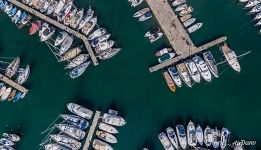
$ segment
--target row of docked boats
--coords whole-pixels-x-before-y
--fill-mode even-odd
[[[210,51],[208,51],[203,53],[203,60],[202,57],[197,55],[192,58],[193,59],[188,59],[183,62],[179,63],[175,66],[175,65],[169,67],[165,70],[163,71],[163,75],[167,83],[167,84],[171,91],[175,92],[176,90],[176,86],[181,87],[182,87],[182,80],[188,87],[192,87],[193,83],[200,83],[202,78],[208,82],[211,82],[213,76],[218,79],[219,75],[216,60]],[[228,63],[236,72],[240,72],[241,70],[240,65],[237,59],[237,56],[234,51],[233,51],[228,47],[226,43],[224,43],[224,44],[220,46],[220,49],[225,57],[225,58]],[[170,52],[171,50],[164,48],[156,53],[157,56],[159,56],[159,62],[161,63],[166,61],[174,57],[175,55],[174,53]]]
[[[165,150],[183,149],[194,148],[196,147],[201,148],[205,145],[205,147],[213,149],[219,149],[223,150],[227,147],[229,138],[230,132],[227,128],[223,127],[221,131],[217,129],[217,127],[213,129],[208,126],[203,130],[200,125],[195,126],[193,122],[191,120],[188,124],[186,130],[183,125],[176,125],[176,133],[175,131],[172,127],[168,127],[166,130],[166,134],[165,132],[161,132],[158,136],[159,139]]]
[[[100,28],[96,30],[94,29],[97,25],[98,18],[94,15],[94,11],[90,6],[86,12],[85,12],[83,8],[78,8],[74,5],[72,0],[62,0],[58,1],[54,0],[31,0],[31,2],[29,2],[25,0],[23,0],[24,3],[28,5],[33,7],[43,13],[57,19],[58,21],[71,28],[81,32],[85,35],[88,36],[88,40],[90,40],[90,43],[92,47],[94,47],[98,58],[102,60],[105,60],[111,58],[117,54],[121,49],[119,48],[112,48],[115,43],[115,41],[111,40],[107,40],[110,38],[111,34],[107,33],[107,30],[104,28]],[[69,46],[71,44],[67,43],[69,44],[65,44],[62,48],[62,53],[64,53]],[[48,32],[46,34],[51,35],[54,30],[55,29],[51,30],[53,28],[47,28]],[[67,36],[62,34],[61,36],[63,37]],[[64,40],[60,37],[60,41]],[[66,42],[66,37],[65,40]]]
[[[92,111],[77,104],[73,103],[69,103],[68,105],[67,103],[67,109],[73,114],[60,114],[59,116],[63,121],[60,123],[56,124],[51,128],[55,128],[59,130],[59,134],[52,134],[48,136],[51,137],[47,140],[54,141],[54,143],[49,143],[45,145],[44,146],[45,150],[61,150],[59,149],[66,150],[70,150],[70,149],[74,150],[78,150],[82,146],[81,141],[86,135],[86,130],[89,126],[89,122],[87,120],[91,119],[93,115]]]
[[[2,134],[2,138],[0,138],[0,150],[16,150],[12,147],[14,147],[16,143],[20,141],[21,138],[16,134],[4,133]]]
[[[19,9],[14,5],[10,3],[6,0],[0,0],[0,9],[10,17],[13,23],[14,22],[17,26],[18,28],[22,28],[29,23],[32,18],[32,16],[25,11],[23,11]]]
[[[193,18],[191,14],[193,11],[193,7],[188,5],[186,2],[186,0],[176,0],[172,1],[172,6],[175,7],[175,10],[173,10],[179,14],[179,17],[184,26],[187,30],[188,33],[192,33],[196,31],[202,27],[203,25],[204,24],[200,22],[196,23],[196,18]]]
[[[239,0],[239,2],[244,3],[245,3],[245,8],[250,9],[249,13],[252,14],[256,15],[255,16],[254,19],[256,22],[255,26],[261,26],[261,0]],[[261,29],[260,28],[259,33],[261,33]]]
[[[28,65],[24,68],[19,68],[20,66],[20,58],[18,57],[16,58],[14,58],[14,59],[7,67],[5,71],[5,76],[11,79],[13,77],[16,75],[17,76],[15,80],[15,82],[19,84],[23,84],[28,78],[30,74],[30,66]],[[0,83],[0,95],[1,101],[11,101],[16,102],[25,97],[25,93],[23,93],[5,83]]]

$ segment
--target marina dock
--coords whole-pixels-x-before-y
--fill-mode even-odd
[[[88,134],[84,145],[83,150],[88,150],[91,143],[92,138],[95,130],[98,123],[98,121],[100,118],[101,113],[100,111],[96,111],[96,112],[93,119],[92,123],[90,127],[89,133]]]
[[[83,41],[92,61],[95,66],[99,64],[96,57],[88,40],[86,36],[71,28],[66,26],[51,18],[35,10],[24,4],[23,3],[16,0],[7,0],[11,3],[34,15],[47,22],[53,25],[62,30],[66,31],[71,34],[75,36]]]
[[[156,65],[150,68],[149,69],[150,72],[153,72],[171,65],[174,64],[179,61],[183,59],[185,59],[189,57],[190,56],[203,51],[209,48],[222,43],[226,41],[227,37],[223,36],[224,37],[219,38],[208,43],[196,48],[192,49],[192,50],[185,53],[181,55],[178,55],[178,56],[171,59],[167,61]]]
[[[168,1],[164,0],[146,0],[146,1],[155,17],[156,17],[157,21],[172,47],[175,51],[177,55],[177,56],[167,61],[149,68],[149,71],[152,72],[156,71],[160,69],[164,68],[190,56],[205,50],[213,46],[217,45],[226,41],[227,37],[224,36],[198,47],[194,45],[194,44],[186,30],[183,26],[178,17],[173,10]]]
[[[0,74],[0,80],[4,82],[13,88],[14,88],[19,91],[25,94],[26,95],[29,90],[22,86],[23,85],[18,84],[9,78],[5,76],[2,74]]]

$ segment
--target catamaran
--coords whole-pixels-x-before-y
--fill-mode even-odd
[[[172,92],[175,92],[176,91],[176,87],[175,84],[172,79],[169,73],[167,72],[169,71],[163,71],[163,75],[169,88]]]
[[[207,65],[201,57],[197,56],[196,56],[193,58],[192,59],[195,63],[198,69],[198,70],[205,81],[206,80],[207,82],[211,82],[212,78],[211,74]]]
[[[236,72],[240,72],[241,70],[240,64],[239,63],[237,59],[237,56],[234,51],[233,51],[228,47],[226,43],[225,43],[221,46],[220,47],[220,48],[224,55],[228,63]]]
[[[171,143],[167,136],[164,132],[163,132],[159,134],[158,137],[165,150],[174,150],[174,148]]]
[[[133,17],[137,17],[137,18],[142,16],[148,12],[150,12],[150,9],[147,7],[144,8],[136,12],[133,16]]]
[[[182,87],[182,82],[177,69],[175,66],[172,66],[168,68],[168,71],[175,84],[179,87]]]
[[[167,135],[172,145],[177,149],[179,149],[178,140],[174,130],[172,127],[169,127],[166,129]]]
[[[186,67],[184,63],[179,63],[181,64],[176,65],[176,67],[182,80],[185,82],[188,87],[192,87],[192,85],[190,77]]]
[[[187,137],[188,145],[192,147],[195,147],[197,144],[197,140],[195,127],[194,123],[190,120],[189,124],[188,122],[187,131]]]
[[[217,66],[215,59],[210,51],[206,51],[208,52],[204,52],[203,55],[205,61],[209,69],[213,75],[217,78],[219,77]]]
[[[187,68],[188,71],[191,77],[196,83],[200,83],[201,77],[200,76],[200,72],[199,72],[195,63],[194,61],[193,63],[193,61],[189,59],[190,60],[186,60],[184,63]]]

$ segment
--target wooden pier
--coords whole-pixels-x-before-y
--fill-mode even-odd
[[[26,95],[29,90],[24,87],[21,85],[15,82],[9,78],[2,74],[0,74],[0,80],[4,82],[13,88],[14,88],[19,91],[25,94]]]
[[[95,66],[99,64],[96,57],[88,40],[86,36],[71,28],[66,26],[51,18],[26,5],[21,2],[20,2],[16,0],[7,0],[11,3],[34,15],[47,22],[61,29],[62,30],[64,30],[80,39],[83,41],[89,54],[92,61]]]
[[[179,61],[183,59],[185,59],[190,56],[203,51],[209,48],[222,43],[226,41],[227,37],[223,36],[223,37],[217,39],[210,42],[199,47],[193,49],[181,55],[179,55],[167,61],[154,66],[150,68],[149,69],[150,72],[153,72],[166,67],[174,64]]]
[[[100,111],[96,111],[95,116],[94,114],[94,118],[90,127],[89,133],[88,134],[84,145],[83,150],[88,150],[91,143],[92,138],[95,130],[98,123],[98,121],[100,118],[101,113]]]

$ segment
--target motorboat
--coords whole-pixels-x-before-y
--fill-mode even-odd
[[[255,6],[260,3],[261,3],[261,0],[249,0],[247,4],[245,6],[246,8],[250,8]]]
[[[179,63],[181,64],[176,65],[176,67],[182,80],[185,82],[188,87],[192,87],[192,85],[190,77],[186,67],[184,63]]]
[[[200,83],[201,80],[200,73],[198,70],[196,65],[194,61],[193,63],[193,61],[189,59],[184,62],[184,63],[187,68],[188,71],[191,77],[196,83]]]
[[[119,133],[116,128],[112,126],[105,123],[101,123],[103,122],[99,123],[99,126],[98,126],[100,130],[106,131],[106,132],[110,133],[115,134]]]
[[[79,55],[82,51],[80,47],[74,47],[76,48],[72,48],[72,49],[67,51],[59,60],[60,61],[66,61],[74,58]]]
[[[104,60],[111,58],[117,54],[121,51],[121,48],[110,48],[106,50],[105,50],[100,53],[99,53],[98,57],[99,59]]]
[[[1,98],[2,101],[4,101],[8,98],[11,93],[12,89],[11,87],[7,88],[6,89],[2,95]]]
[[[256,20],[260,20],[261,18],[261,12],[260,12],[257,14],[256,15],[254,19]]]
[[[53,36],[56,30],[55,28],[51,26],[51,27],[46,28],[43,32],[40,38],[40,42],[41,40],[42,42],[47,40],[51,38],[52,36],[52,34]]]
[[[111,143],[113,144],[118,142],[115,136],[111,134],[104,131],[98,130],[97,129],[96,134],[98,137],[106,142]]]
[[[80,129],[83,130],[87,129],[88,125],[89,127],[89,122],[82,118],[78,116],[74,115],[61,114],[60,117],[70,124],[76,126]]]
[[[15,25],[17,23],[19,18],[20,18],[21,12],[22,14],[21,10],[18,10],[14,16],[13,16],[11,20],[12,20],[13,23],[14,21]]]
[[[77,12],[77,8],[76,7],[72,9],[65,17],[63,21],[64,25],[68,26],[74,21],[74,17]]]
[[[205,61],[211,73],[217,78],[219,77],[217,66],[217,64],[215,60],[215,59],[210,51],[206,51],[208,52],[204,52],[203,55]]]
[[[175,56],[175,53],[169,52],[171,53],[166,53],[161,56],[158,58],[158,62],[161,63],[165,62],[171,59]]]
[[[18,57],[14,59],[8,66],[5,72],[5,75],[10,78],[13,76],[14,76],[14,74],[18,71],[20,64],[20,58]]]
[[[50,143],[52,144],[48,144],[44,145],[44,149],[47,150],[69,150],[69,149],[58,144],[56,144]]]
[[[189,124],[188,122],[187,131],[187,138],[188,146],[195,147],[196,147],[197,144],[197,140],[196,131],[194,123],[190,120]]]
[[[163,75],[169,88],[172,92],[175,92],[176,91],[176,87],[175,84],[172,79],[169,73],[167,72],[169,71],[163,71]]]
[[[178,87],[182,87],[182,82],[177,69],[175,66],[172,66],[168,68],[168,71],[176,86],[177,85]]]
[[[84,62],[89,58],[89,54],[80,54],[80,55],[76,57],[71,61],[70,62],[65,68],[66,69],[70,69],[75,67],[78,66]]]
[[[59,134],[55,134],[57,135],[50,135],[50,138],[56,142],[60,145],[61,145],[73,150],[77,150],[80,149],[81,145],[81,142],[79,142],[76,140],[65,135]]]
[[[183,24],[186,28],[187,27],[193,24],[196,20],[196,18],[191,18],[187,20],[188,21],[183,22]]]
[[[52,1],[49,6],[46,12],[47,15],[51,15],[54,11],[57,5],[58,5],[58,1],[54,0],[52,0]]]
[[[165,48],[161,49],[155,53],[155,56],[159,57],[163,55],[172,51],[172,48]]]
[[[109,41],[104,41],[100,43],[98,43],[98,44],[95,48],[96,51],[98,52],[106,50],[112,47],[115,43],[115,41],[111,40],[107,40]]]
[[[94,40],[94,39],[107,33],[107,30],[104,28],[100,28],[96,30],[88,36],[88,40]]]
[[[177,125],[176,128],[177,135],[179,142],[180,145],[183,150],[185,150],[187,147],[187,139],[185,129],[183,125]]]
[[[68,103],[67,105],[67,109],[72,113],[86,119],[91,119],[93,114],[93,111],[92,111],[77,104],[73,103]]]
[[[83,28],[87,22],[91,20],[94,14],[94,12],[91,8],[90,6],[89,9],[88,9],[86,14],[84,15],[82,20],[80,22],[77,29],[79,30]]]
[[[71,137],[76,138],[74,139],[80,140],[84,138],[85,136],[85,132],[77,128],[73,125],[62,124],[58,124],[54,126],[59,129],[62,133],[66,133],[65,134],[70,136]]]
[[[14,90],[16,89],[12,90],[7,99],[7,101],[11,101],[15,96],[16,94],[16,90]]]
[[[149,37],[156,33],[161,32],[160,28],[158,27],[154,27],[150,28],[145,34],[144,37]]]
[[[196,31],[202,27],[203,23],[197,23],[193,25],[187,29],[188,33],[192,33]]]
[[[200,146],[203,146],[204,138],[203,130],[202,129],[200,125],[199,124],[196,128],[196,133],[197,141]]]
[[[220,131],[216,128],[212,130],[214,131],[212,132],[213,136],[213,140],[212,145],[214,149],[218,149],[220,144],[220,135],[221,135]]]
[[[49,29],[49,24],[47,22],[45,22],[43,23],[42,24],[40,27],[39,32],[38,34],[40,38],[41,37],[45,29],[46,30],[48,27]]]
[[[15,150],[13,147],[4,145],[0,145],[0,149],[3,150]]]
[[[257,13],[261,11],[261,4],[260,3],[258,4],[254,7],[251,9],[250,13]]]
[[[81,29],[82,33],[84,33],[86,36],[90,34],[90,33],[94,28],[97,23],[97,17],[95,17],[93,18],[85,24],[83,28]]]
[[[21,138],[17,135],[15,134],[2,133],[4,134],[2,136],[12,141],[12,142],[16,142],[20,141]]]
[[[220,46],[220,48],[224,55],[228,63],[232,68],[233,69],[237,72],[240,72],[241,70],[240,64],[239,63],[237,59],[237,56],[234,51],[231,50],[225,42],[224,44]]]
[[[18,84],[22,84],[26,81],[27,81],[28,78],[30,74],[30,66],[28,65],[24,68],[26,69],[22,69],[21,72],[19,72],[18,76],[16,80],[16,81]]]
[[[150,11],[148,12],[147,12],[143,15],[140,17],[139,16],[139,21],[142,22],[147,20],[151,18],[152,18],[152,12]]]
[[[126,123],[125,119],[119,116],[108,114],[110,113],[104,113],[102,119],[103,122],[107,124],[109,124],[115,126],[124,126]]]
[[[186,3],[186,0],[175,0],[171,3],[173,4],[171,5],[175,7],[180,5]]]
[[[77,12],[75,15],[73,20],[70,24],[71,27],[75,29],[75,27],[76,29],[83,17],[84,9],[81,9],[78,11]]]
[[[179,146],[177,137],[173,128],[172,127],[168,127],[166,130],[167,134],[168,137],[172,145],[173,145],[175,149],[179,149]]]
[[[193,12],[193,8],[190,6],[188,6],[188,7],[181,11],[180,11],[179,15],[182,16],[184,16]]]
[[[93,47],[95,47],[100,43],[104,41],[108,40],[111,35],[112,34],[106,34],[104,35],[103,35],[99,37],[98,37],[91,41],[92,48]]]
[[[104,142],[97,139],[94,139],[93,144],[92,145],[95,150],[113,150],[113,148],[108,144]]]
[[[13,7],[8,13],[8,16],[11,18],[14,16],[17,10],[17,7]]]
[[[208,82],[211,82],[212,78],[211,74],[207,65],[204,60],[200,57],[198,56],[196,56],[193,58],[192,59],[195,63],[200,74],[201,74],[202,78]]]
[[[59,33],[56,38],[54,44],[54,46],[58,46],[59,45],[65,40],[68,35],[68,33],[64,31],[63,31],[59,32]]]
[[[5,92],[7,88],[8,87],[4,86],[2,88],[1,86],[0,93],[0,97],[2,97],[2,96]],[[2,101],[2,100],[1,99],[1,101]]]
[[[180,18],[181,21],[184,22],[191,18],[193,16],[190,14],[186,14],[188,15],[185,15],[181,17]]]
[[[53,12],[53,15],[54,17],[58,16],[58,15],[61,11],[65,5],[66,0],[59,0],[59,1],[55,8]]]
[[[90,64],[92,62],[88,61],[86,62],[85,62],[76,67],[71,71],[69,72],[69,76],[73,79],[74,79],[82,75]]]
[[[226,148],[230,133],[230,131],[228,129],[223,127],[221,131],[221,137],[220,146],[221,150],[224,150]]]
[[[206,146],[206,147],[210,147],[211,146],[213,142],[213,138],[212,129],[208,126],[207,126],[204,131],[204,142]]]
[[[129,0],[130,3],[131,1],[131,6],[134,7],[135,7],[141,4],[144,0]]]
[[[158,32],[153,34],[149,37],[149,41],[152,43],[156,41],[162,37],[163,37],[163,33],[162,32]]]
[[[19,101],[22,97],[22,93],[21,92],[17,92],[14,98],[13,97],[13,102],[15,102]]]
[[[161,132],[158,136],[159,139],[165,150],[174,150],[174,148],[171,143],[167,136],[164,132]]]
[[[25,25],[29,23],[29,22],[32,18],[32,16],[28,14],[27,14],[25,18],[22,20],[21,19],[21,23],[18,24],[18,28],[20,29],[24,27]]]
[[[133,16],[134,17],[136,17],[137,18],[142,16],[148,12],[150,12],[150,11],[149,7],[146,7],[136,12]]]
[[[183,10],[187,8],[189,6],[185,3],[183,4],[182,4],[177,7],[176,7],[175,11],[178,12]]]
[[[14,146],[14,142],[13,142],[10,140],[6,138],[0,138],[0,145],[10,146]]]

